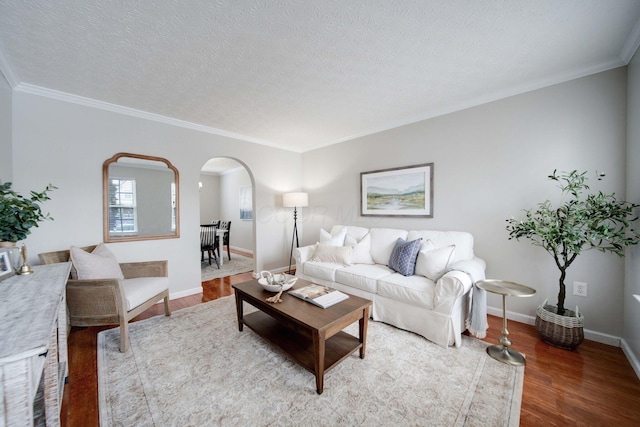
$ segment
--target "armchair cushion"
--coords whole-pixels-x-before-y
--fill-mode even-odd
[[[139,306],[169,288],[169,279],[166,277],[140,277],[138,278],[126,279],[122,281],[122,285],[126,300],[127,308],[127,312]]]
[[[119,279],[124,279],[123,273],[117,260],[113,254],[104,244],[100,243],[90,254],[81,248],[73,246],[70,249],[70,256],[77,273],[77,278],[81,280],[98,279],[108,279],[112,278]]]

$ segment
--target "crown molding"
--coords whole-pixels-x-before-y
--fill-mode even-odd
[[[623,46],[620,53],[620,58],[626,66],[629,63],[640,46],[640,19],[638,21],[630,33]]]
[[[283,147],[268,141],[220,129],[194,123],[161,115],[89,98],[71,94],[26,83],[19,83],[14,88],[15,91],[44,97],[52,99],[107,111],[175,126],[248,142],[291,151]]]
[[[12,89],[15,89],[18,84],[19,84],[19,80],[14,73],[9,60],[0,42],[0,72],[4,77]]]
[[[0,46],[0,69],[15,91],[31,94],[135,117],[175,126],[280,149],[291,152],[303,153],[415,123],[507,98],[513,96],[562,83],[619,67],[627,65],[640,44],[640,20],[625,44],[625,47],[618,58],[591,66],[581,68],[549,78],[502,90],[489,94],[439,108],[399,121],[388,123],[378,127],[337,139],[324,142],[305,149],[294,149],[273,143],[269,141],[173,118],[126,107],[26,83],[11,84],[17,81]]]

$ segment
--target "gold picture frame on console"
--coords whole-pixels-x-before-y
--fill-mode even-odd
[[[433,187],[434,163],[427,163],[418,165],[371,171],[361,173],[361,216],[399,216],[433,218]]]
[[[1,281],[9,277],[13,276],[15,272],[14,272],[9,254],[9,252],[0,248],[0,281]]]

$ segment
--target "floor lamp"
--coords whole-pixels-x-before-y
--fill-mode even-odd
[[[292,239],[290,256],[288,273],[291,274],[292,257],[294,245],[294,241],[297,248],[299,246],[297,228],[297,207],[304,207],[308,206],[308,194],[301,192],[294,193],[285,193],[283,196],[283,207],[294,207],[294,225]]]

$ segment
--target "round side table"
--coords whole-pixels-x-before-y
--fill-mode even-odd
[[[536,293],[535,289],[513,282],[501,280],[485,279],[487,280],[481,280],[476,283],[477,287],[491,293],[502,295],[503,305],[503,322],[502,335],[499,340],[501,345],[494,345],[487,347],[487,353],[494,359],[507,364],[517,366],[525,365],[526,361],[524,355],[510,348],[512,343],[508,336],[506,312],[506,296],[521,297],[528,297],[532,296]]]

